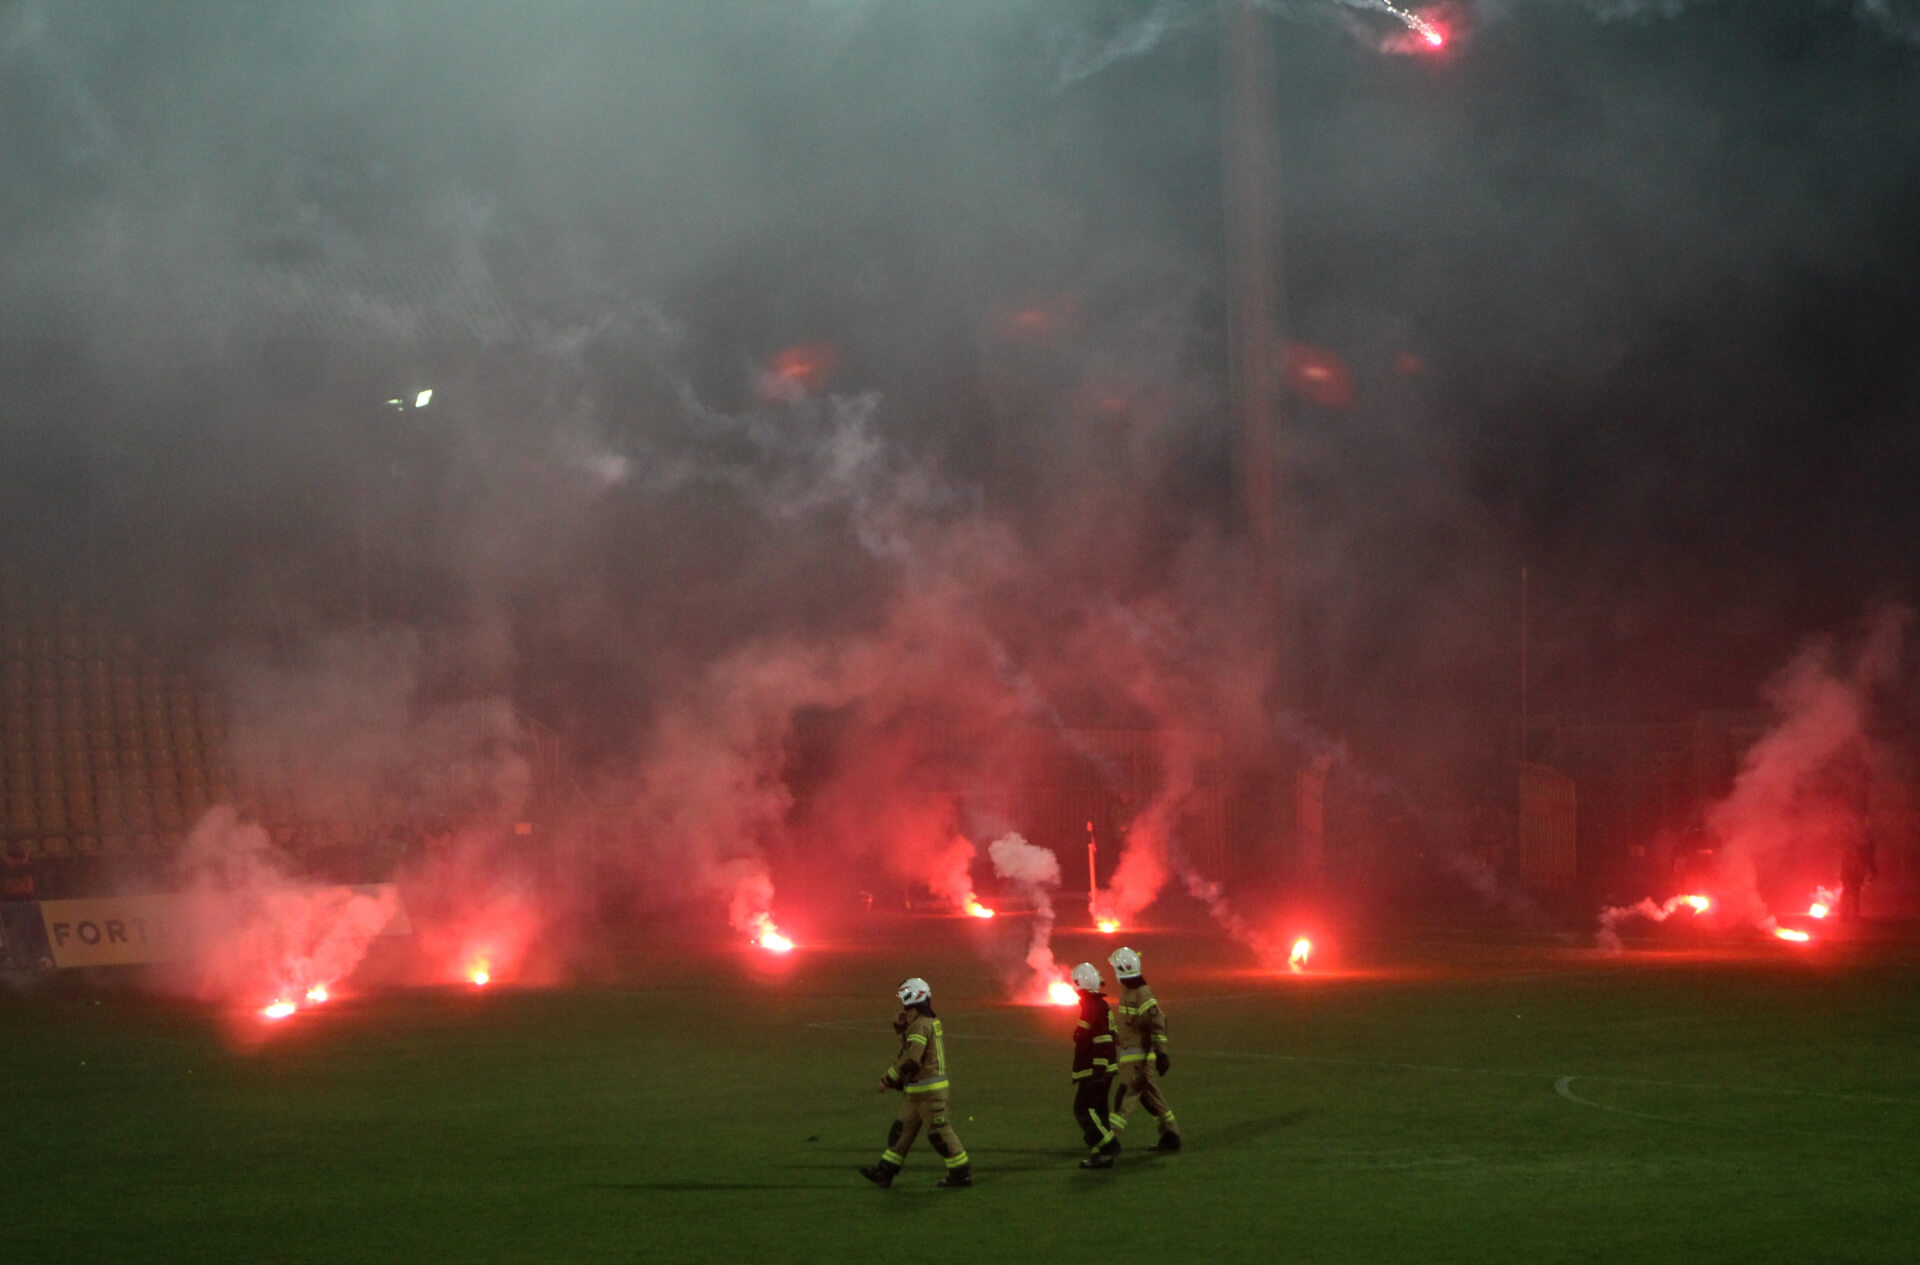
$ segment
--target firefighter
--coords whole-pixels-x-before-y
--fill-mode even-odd
[[[1121,1145],[1109,1122],[1109,1098],[1115,1068],[1116,1042],[1110,1009],[1103,995],[1101,975],[1090,962],[1073,967],[1069,978],[1079,994],[1080,1012],[1075,1032],[1072,1077],[1076,1087],[1073,1110],[1091,1154],[1079,1163],[1084,1169],[1107,1169],[1113,1167]]]
[[[1159,1126],[1159,1137],[1149,1149],[1160,1154],[1178,1151],[1183,1144],[1173,1110],[1156,1083],[1156,1077],[1164,1077],[1171,1068],[1165,1015],[1143,973],[1140,955],[1129,947],[1120,947],[1109,957],[1121,994],[1119,1004],[1119,1043],[1117,1085],[1109,1122],[1116,1133],[1125,1129],[1129,1095],[1141,1102]]]
[[[902,1090],[905,1097],[898,1117],[890,1127],[887,1146],[877,1164],[860,1167],[860,1174],[884,1189],[889,1187],[923,1126],[934,1150],[944,1159],[947,1172],[936,1184],[940,1188],[962,1188],[972,1186],[970,1159],[949,1119],[949,1079],[942,1026],[931,1005],[930,986],[918,977],[906,979],[896,990],[902,1008],[892,1024],[902,1041],[896,1061],[879,1078],[879,1092]]]

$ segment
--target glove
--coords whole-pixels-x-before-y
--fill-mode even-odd
[[[897,1014],[892,1023],[893,1030],[896,1035],[904,1033],[910,1021],[906,1011],[902,1010]]]
[[[878,1082],[878,1092],[883,1093],[890,1092],[894,1087],[886,1077],[881,1077]]]
[[[1170,1057],[1166,1051],[1162,1050],[1154,1053],[1154,1060],[1156,1072],[1159,1076],[1164,1076],[1168,1073],[1170,1066]]]

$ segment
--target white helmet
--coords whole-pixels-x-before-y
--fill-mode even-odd
[[[1094,993],[1101,992],[1102,980],[1099,971],[1090,963],[1081,963],[1072,968],[1070,975],[1071,982],[1078,989],[1085,992]]]
[[[903,1006],[912,1006],[927,1003],[930,998],[930,987],[924,979],[913,977],[902,982],[897,989],[897,996]]]
[[[1118,978],[1136,978],[1142,974],[1141,959],[1139,953],[1129,947],[1124,946],[1115,950],[1110,956],[1108,960],[1113,967]]]

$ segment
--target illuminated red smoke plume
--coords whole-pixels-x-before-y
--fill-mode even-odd
[[[471,982],[481,973],[489,983],[546,984],[560,982],[569,929],[576,923],[558,893],[541,894],[531,851],[539,846],[529,838],[497,831],[471,829],[430,842],[425,854],[413,859],[400,877],[413,932],[414,981],[437,984]]]
[[[1763,876],[1807,868],[1803,883],[1838,871],[1840,848],[1866,828],[1866,785],[1872,774],[1873,755],[1865,728],[1874,693],[1896,679],[1911,615],[1902,609],[1881,613],[1851,654],[1826,642],[1804,651],[1769,685],[1768,698],[1780,720],[1746,753],[1730,794],[1707,813],[1707,830],[1720,844],[1721,888],[1715,892],[1730,917],[1770,932],[1776,924],[1761,891]]]
[[[1107,918],[1125,927],[1158,898],[1171,872],[1170,850],[1195,787],[1200,759],[1219,756],[1218,736],[1201,731],[1166,729],[1155,734],[1163,777],[1141,812],[1132,819],[1125,834],[1120,859],[1093,912],[1096,919]]]
[[[184,958],[168,966],[165,977],[176,987],[198,998],[258,1006],[278,998],[300,999],[315,986],[330,988],[352,975],[376,937],[401,910],[392,889],[354,889],[295,880],[293,864],[274,846],[264,827],[240,820],[233,809],[222,806],[207,813],[190,834],[179,857]]]
[[[717,648],[712,661],[667,681],[625,794],[631,812],[621,838],[638,885],[650,894],[724,903],[738,931],[778,912],[774,885],[791,872],[814,880],[866,872],[925,885],[958,908],[972,895],[970,835],[983,838],[1014,826],[1042,753],[1054,758],[1080,725],[1161,734],[1158,782],[1143,792],[1132,834],[1121,846],[1112,898],[1128,914],[1149,905],[1166,879],[1166,851],[1181,830],[1204,741],[1246,753],[1268,724],[1259,710],[1271,645],[1233,554],[1209,538],[1181,546],[1141,524],[1139,542],[1114,526],[1139,521],[1139,492],[1116,483],[1060,496],[1058,523],[1024,532],[965,505],[930,514],[911,470],[890,470],[871,434],[862,444],[820,440],[845,460],[821,460],[814,484],[762,496],[776,521],[837,506],[868,555],[843,563],[867,587],[858,601],[800,628],[790,619]]]

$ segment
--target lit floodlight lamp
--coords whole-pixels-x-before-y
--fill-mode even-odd
[[[419,391],[416,396],[413,405],[414,409],[423,409],[430,404],[434,392],[430,388]]]

